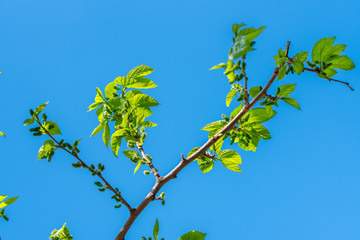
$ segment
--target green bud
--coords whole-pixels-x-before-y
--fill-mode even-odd
[[[150,175],[152,173],[150,171],[146,170],[142,173],[145,175]]]

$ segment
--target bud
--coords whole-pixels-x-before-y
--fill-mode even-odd
[[[144,175],[148,175],[152,173],[151,172],[147,170],[146,169],[143,173]]]

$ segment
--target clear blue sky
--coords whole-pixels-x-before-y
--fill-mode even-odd
[[[0,193],[21,198],[6,210],[11,221],[0,223],[0,234],[3,240],[34,239],[47,239],[50,232],[67,222],[75,240],[94,239],[113,239],[128,216],[127,208],[114,209],[109,193],[100,193],[93,184],[94,179],[87,171],[70,167],[73,159],[59,151],[50,164],[43,160],[36,162],[37,152],[46,137],[34,138],[22,124],[30,109],[46,101],[51,101],[46,110],[50,119],[59,123],[64,139],[71,141],[81,138],[81,157],[88,163],[103,162],[106,166],[105,176],[119,188],[132,205],[137,205],[146,195],[153,183],[153,176],[133,175],[134,165],[122,155],[117,160],[101,141],[101,136],[88,137],[98,123],[94,112],[87,113],[87,108],[93,101],[96,86],[102,88],[116,77],[124,75],[136,65],[145,64],[157,70],[149,76],[160,87],[147,92],[161,103],[149,120],[158,123],[158,127],[148,130],[148,141],[144,147],[151,156],[163,176],[179,162],[180,155],[205,142],[208,133],[199,130],[206,124],[219,119],[222,113],[229,113],[236,105],[226,108],[224,99],[230,87],[221,71],[208,71],[210,67],[226,60],[232,37],[231,24],[244,22],[250,26],[268,26],[257,40],[256,50],[248,54],[248,75],[253,86],[266,83],[274,68],[273,55],[290,40],[291,44],[290,55],[302,50],[310,51],[315,41],[323,37],[337,36],[336,43],[348,44],[346,52],[358,67],[360,54],[359,37],[359,2],[354,0],[320,1],[152,1],[34,0],[30,1],[6,0],[0,3],[0,71],[4,73],[0,78],[0,127],[8,136],[0,139]],[[169,240],[178,238],[182,233],[194,229],[208,233],[207,240],[231,239],[251,240],[360,239],[360,157],[359,67],[350,72],[342,72],[337,75],[339,79],[351,82],[356,91],[352,92],[343,85],[328,82],[310,73],[288,77],[280,83],[298,83],[293,95],[300,103],[302,111],[281,103],[277,116],[265,124],[272,134],[271,140],[261,142],[255,154],[238,149],[243,159],[242,173],[231,172],[218,163],[209,174],[202,174],[194,162],[164,188],[167,202],[165,208],[158,202],[151,204],[136,221],[126,239],[139,239],[143,235],[150,236],[155,219],[159,218],[161,236]]]

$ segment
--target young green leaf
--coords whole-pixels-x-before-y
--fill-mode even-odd
[[[146,65],[142,65],[138,66],[129,71],[129,73],[127,75],[128,78],[136,78],[145,76],[153,72],[155,70],[150,67]]]
[[[139,153],[137,151],[131,149],[123,151],[123,154],[127,157],[134,163],[138,163],[138,162],[141,158]]]
[[[237,93],[238,92],[234,89],[231,89],[229,93],[227,94],[226,99],[226,105],[228,108],[233,98]]]
[[[197,231],[191,231],[181,236],[178,240],[204,240],[206,236],[206,233],[202,233]]]
[[[246,54],[250,51],[254,50],[251,46],[249,40],[248,40],[244,38],[238,38],[240,39],[236,39],[234,44],[230,49],[229,54],[229,58],[232,60],[240,57]]]
[[[159,225],[158,220],[157,218],[156,221],[154,225],[153,231],[153,235],[155,240],[158,240],[159,229]]]
[[[43,111],[45,107],[49,102],[45,102],[47,103],[42,104],[36,108],[34,114],[37,115]]]
[[[101,102],[95,102],[91,104],[88,108],[89,108],[88,111],[88,112],[93,110],[97,108],[102,104],[104,103]]]
[[[42,126],[44,127],[42,129],[41,127],[41,132],[43,132],[45,134],[44,128],[50,135],[54,135],[61,134],[60,129],[56,123],[52,121],[45,121]]]
[[[216,65],[209,69],[210,70],[218,69],[222,68],[226,68],[227,67],[227,63],[221,63],[217,65]]]
[[[149,121],[144,121],[140,123],[140,126],[145,127],[153,127],[157,126],[157,124]]]
[[[242,23],[240,24],[233,24],[232,29],[233,32],[236,36],[238,32],[241,27],[245,26],[246,25]]]
[[[233,171],[240,172],[242,172],[241,171],[238,165],[241,164],[242,164],[241,157],[237,152],[233,150],[227,149],[228,150],[223,150],[218,153],[218,157],[219,157],[222,164],[229,169]]]
[[[197,159],[197,161],[200,169],[203,173],[207,173],[208,172],[213,168],[214,164],[213,160],[209,158],[203,156]]]
[[[293,59],[296,61],[304,63],[307,59],[308,53],[307,51],[303,51],[301,52],[300,52],[294,55]]]
[[[105,125],[106,124],[100,123],[93,131],[91,135],[90,136],[90,137],[96,135],[97,134],[104,129]]]
[[[287,66],[285,65],[283,65],[280,69],[277,77],[279,78],[277,79],[278,81],[284,78],[286,74]]]
[[[313,47],[311,56],[312,58],[312,62],[316,63],[317,62],[322,62],[326,61],[332,52],[332,48],[335,38],[336,37],[331,37],[333,38],[324,38],[315,43],[314,47]]]
[[[254,108],[250,110],[243,116],[244,119],[248,118],[247,123],[260,123],[268,121],[276,115],[276,113],[274,110],[270,109],[271,110],[264,108]]]
[[[145,94],[138,94],[133,97],[134,104],[135,106],[140,107],[150,107],[159,105],[157,101],[151,97]]]
[[[136,166],[134,170],[134,173],[135,175],[141,165],[141,161],[138,161]]]
[[[13,198],[8,198],[8,199],[2,202],[0,202],[0,209],[10,205],[15,202],[18,198],[19,197],[11,197]],[[5,198],[4,198],[4,195],[1,196],[4,200],[5,199],[7,197],[5,194]],[[2,201],[1,199],[0,201]]]
[[[342,56],[337,56],[328,61],[327,63],[332,63],[331,68],[333,68],[345,70],[350,70],[354,68],[355,66],[355,65],[350,58],[344,55]]]
[[[232,111],[230,115],[230,119],[233,119],[243,108],[243,101],[239,106]]]
[[[104,143],[107,148],[109,147],[110,135],[110,128],[108,122],[106,122],[104,127],[104,131],[102,136],[103,140]]]
[[[286,84],[281,86],[277,89],[276,94],[276,96],[281,97],[286,97],[294,91],[295,89],[296,84]]]
[[[201,129],[201,130],[210,131],[221,129],[222,127],[226,125],[227,122],[224,120],[218,120],[220,121],[213,122],[208,124]]]
[[[300,110],[301,110],[299,105],[297,101],[293,98],[287,97],[282,98],[283,101],[292,106]]]
[[[299,61],[295,61],[293,64],[294,71],[299,75],[303,72],[304,68],[304,64],[303,63]]]

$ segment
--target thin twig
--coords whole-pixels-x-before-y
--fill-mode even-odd
[[[285,50],[286,48],[285,52],[285,56],[288,57],[289,49],[290,45],[290,41],[287,41],[286,47]]]
[[[136,146],[140,152],[142,156],[146,161],[146,163],[150,168],[156,179],[158,181],[161,177],[157,170],[152,163],[152,162],[146,155],[142,146],[139,142],[136,142]]]
[[[104,182],[108,189],[112,191],[116,196],[118,196],[121,201],[129,210],[131,213],[133,210],[133,209],[127,202],[123,197],[123,196],[116,191],[109,183],[109,182],[105,180],[105,179],[100,172],[96,175]],[[59,148],[67,152],[81,162],[82,166],[86,169],[89,169],[89,167],[85,162],[80,159],[76,153],[74,153],[74,154],[67,149],[62,146],[46,129],[39,124],[44,130],[47,135],[57,144]]]
[[[354,90],[350,85],[348,82],[346,82],[330,78],[326,77],[325,75],[321,74],[319,70],[317,69],[304,68],[303,72],[304,71],[306,71],[313,72],[319,74],[325,78],[330,82],[332,81],[336,82],[341,83],[349,87],[351,91],[355,91]]]
[[[244,76],[245,82],[244,88],[245,94],[245,99],[244,97],[245,102],[245,106],[248,106],[249,104],[249,98],[248,83],[248,78],[246,74],[245,67],[243,68],[241,68],[241,70]],[[246,55],[242,56],[243,64],[245,64],[245,62],[246,56],[244,56]]]

